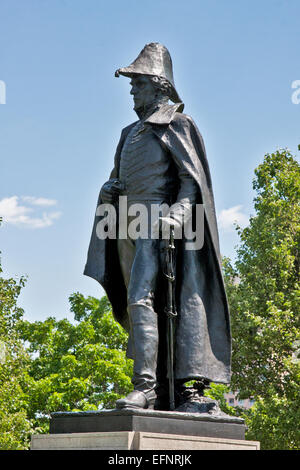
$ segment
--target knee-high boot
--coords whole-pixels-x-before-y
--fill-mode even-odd
[[[131,335],[134,357],[134,365],[132,381],[135,390],[129,394],[126,398],[117,400],[116,405],[117,408],[153,408],[156,397],[155,389],[156,385],[156,374],[158,347],[158,332],[157,315],[153,309],[143,304],[134,303],[129,305],[128,312],[130,317],[131,331]]]

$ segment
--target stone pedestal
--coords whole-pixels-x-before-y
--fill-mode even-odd
[[[31,450],[112,450],[116,451],[129,450],[211,450],[259,450],[259,443],[254,441],[215,438],[157,433],[137,432],[124,432],[88,433],[71,433],[50,435],[37,435],[33,436],[31,444]]]
[[[111,410],[91,412],[59,412],[51,414],[50,435],[33,435],[31,443],[31,450],[46,449],[76,449],[81,450],[85,449],[122,450],[216,450],[220,449],[259,450],[259,442],[245,441],[245,425],[242,419],[229,416],[214,416],[202,413],[190,413],[147,410],[135,410]]]

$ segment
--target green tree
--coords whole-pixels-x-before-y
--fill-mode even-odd
[[[27,406],[25,390],[29,379],[27,372],[29,361],[27,355],[18,332],[18,324],[22,318],[23,314],[23,310],[17,306],[18,297],[25,282],[23,276],[19,280],[11,279],[6,279],[0,276],[0,449],[5,450],[18,450],[27,448],[32,430],[32,422],[28,419],[27,412]],[[0,273],[2,273],[1,262],[0,264]]]
[[[256,403],[246,415],[249,430],[248,437],[260,440],[263,449],[295,449],[300,447],[299,423],[300,419],[299,396],[300,375],[299,362],[299,310],[300,288],[299,284],[300,200],[300,166],[288,150],[279,150],[273,153],[265,155],[264,161],[255,171],[253,187],[257,194],[254,200],[255,215],[250,218],[249,226],[244,229],[237,227],[241,243],[237,251],[237,259],[233,267],[228,259],[224,259],[224,270],[231,313],[233,344],[233,372],[231,388],[239,391],[240,398],[253,397]]]
[[[21,326],[22,337],[28,344],[28,351],[32,357],[29,374],[33,380],[28,391],[29,409],[29,416],[47,431],[49,413],[56,411],[94,410],[114,407],[115,400],[131,391],[132,361],[126,358],[127,335],[118,323],[113,319],[110,304],[105,296],[100,301],[92,297],[85,298],[82,294],[76,293],[70,296],[71,310],[74,314],[74,324],[66,319],[57,321],[54,317],[44,321],[31,323],[25,320]]]

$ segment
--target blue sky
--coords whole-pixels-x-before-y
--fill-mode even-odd
[[[245,225],[252,210],[254,169],[263,159],[264,154],[288,146],[296,156],[300,137],[300,104],[292,103],[292,82],[299,80],[300,4],[298,0],[205,0],[155,0],[148,2],[133,0],[122,1],[82,0],[0,0],[0,209],[5,221],[0,230],[0,245],[4,275],[15,277],[28,274],[27,284],[21,295],[19,304],[25,309],[25,319],[43,320],[50,315],[72,319],[67,296],[76,291],[99,297],[104,294],[97,282],[82,275],[88,246],[99,189],[108,178],[121,129],[136,119],[132,106],[128,78],[114,78],[114,70],[132,62],[147,42],[161,42],[167,46],[172,56],[176,87],[185,104],[185,112],[192,116],[204,138],[212,175],[219,226],[222,254],[234,257],[234,247],[238,241],[232,223],[235,218]],[[6,85],[5,105],[1,99],[1,83]]]

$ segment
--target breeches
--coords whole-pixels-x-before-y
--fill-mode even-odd
[[[153,390],[157,386],[157,381],[166,376],[165,365],[164,340],[159,340],[161,325],[165,321],[164,316],[159,315],[155,307],[155,292],[157,292],[157,283],[162,282],[161,278],[162,254],[161,248],[164,240],[139,239],[134,240],[128,239],[118,241],[118,249],[120,262],[125,284],[127,288],[127,299],[130,330],[127,352],[127,356],[134,359],[134,372],[132,380],[135,389],[145,391]]]
[[[141,239],[133,240],[129,238],[122,240],[118,240],[118,251],[122,273],[127,290],[127,295],[128,307],[132,304],[142,304],[150,308],[154,308],[154,294],[161,269],[161,244],[165,241],[146,239]]]

